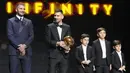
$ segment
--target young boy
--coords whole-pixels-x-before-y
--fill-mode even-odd
[[[96,73],[110,73],[111,67],[111,44],[106,38],[107,33],[105,28],[101,27],[100,27],[98,28],[97,29],[97,36],[98,38],[97,39],[93,41],[92,48],[93,46],[95,56],[94,65],[96,69]]]
[[[125,70],[125,64],[124,55],[121,51],[121,42],[118,40],[114,40],[113,43],[113,47],[115,50],[112,54],[112,73],[123,73]]]
[[[81,45],[76,48],[76,58],[78,62],[78,70],[79,72],[77,73],[93,73],[93,64],[94,56],[94,52],[91,46],[88,45],[89,41],[89,35],[87,34],[82,34],[81,37],[80,42],[81,40]]]

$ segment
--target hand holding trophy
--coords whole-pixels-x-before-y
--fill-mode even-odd
[[[64,46],[62,46],[64,49],[65,53],[68,53],[71,49],[71,48],[74,44],[74,40],[71,36],[68,36],[64,37],[63,43],[64,41]]]

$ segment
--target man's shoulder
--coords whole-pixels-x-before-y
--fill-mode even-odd
[[[56,25],[54,23],[50,23],[46,26],[51,27]],[[61,24],[66,27],[70,27],[71,26],[65,23]]]
[[[13,21],[17,18],[15,16],[10,18],[7,20]],[[29,19],[24,17],[24,20],[27,21],[32,21]]]
[[[71,26],[65,23],[63,23],[64,26],[69,27]]]
[[[105,41],[110,44],[110,41],[108,40]]]
[[[80,46],[82,45],[80,45],[76,47],[77,49],[82,47]]]
[[[92,48],[92,46],[88,45],[88,48]]]
[[[31,20],[27,18],[24,17],[25,22],[26,21],[29,21],[30,23]]]
[[[54,23],[50,23],[46,26],[51,27],[49,26],[54,26]]]
[[[11,21],[14,21],[15,19],[15,17],[12,17],[7,20]]]
[[[116,53],[115,49],[112,53],[112,55],[115,55]]]
[[[93,44],[98,42],[100,40],[97,39],[93,41]]]

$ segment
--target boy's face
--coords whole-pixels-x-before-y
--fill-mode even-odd
[[[119,52],[121,51],[121,44],[119,45],[114,46],[114,49]]]
[[[82,44],[86,46],[87,44],[88,46],[89,41],[89,37],[86,37],[80,40]]]
[[[103,30],[101,31],[96,35],[100,38],[103,39],[105,39],[106,35],[106,31]]]

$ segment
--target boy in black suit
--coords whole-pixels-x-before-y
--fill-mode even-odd
[[[94,52],[91,46],[88,45],[89,41],[89,35],[87,34],[82,34],[81,37],[80,42],[81,40],[81,45],[76,48],[76,55],[75,53],[76,57],[76,58],[78,62],[78,67],[79,73],[93,73],[93,64],[94,56]]]
[[[110,40],[109,42],[106,38],[107,33],[105,28],[101,27],[100,27],[98,28],[97,29],[97,37],[99,37],[95,40],[93,42],[92,46],[94,50],[95,58],[94,63],[96,71],[96,73],[110,73],[111,67],[111,45]]]
[[[121,42],[118,40],[114,40],[113,43],[113,47],[115,50],[112,54],[112,73],[123,73],[125,70],[125,64],[124,55],[121,51]]]

